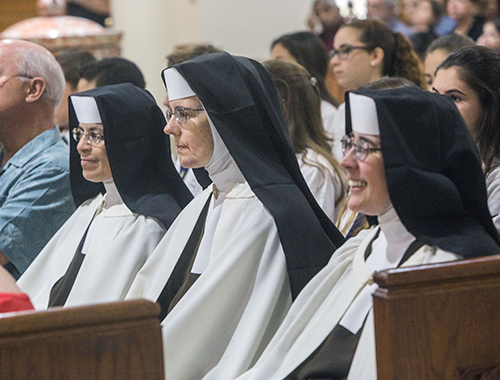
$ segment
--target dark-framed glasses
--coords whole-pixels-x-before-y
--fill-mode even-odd
[[[96,131],[85,132],[81,127],[74,127],[71,132],[73,137],[73,139],[76,141],[77,145],[84,136],[86,136],[88,144],[99,145],[103,140],[104,142],[104,136]]]
[[[354,146],[356,158],[360,161],[364,161],[368,156],[372,152],[377,151],[381,151],[381,148],[377,148],[373,147],[373,143],[361,137],[359,138],[357,142],[354,142],[352,136],[346,135],[341,139],[342,153],[344,157]]]
[[[18,77],[22,78],[33,79],[34,77],[24,74],[14,74],[9,77],[4,81],[0,84],[0,88],[3,88],[7,82],[8,83],[12,78]]]
[[[166,113],[166,118],[167,122],[169,122],[172,116],[173,115],[174,115],[177,122],[177,123],[182,124],[186,122],[191,113],[204,111],[204,109],[198,109],[186,108],[181,106],[177,106],[173,111],[169,108],[167,108]]]
[[[335,55],[338,55],[340,60],[347,60],[349,57],[352,51],[358,49],[368,51],[374,50],[372,48],[365,46],[364,46],[343,45],[338,49],[333,48],[330,52],[330,56],[331,60]]]

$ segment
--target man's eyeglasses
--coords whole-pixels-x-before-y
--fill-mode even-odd
[[[351,136],[346,135],[341,139],[342,153],[344,157],[354,146],[356,158],[360,161],[364,161],[372,151],[381,151],[381,148],[375,148],[371,147],[372,142],[362,138],[359,138],[355,144]]]
[[[172,111],[169,107],[166,111],[166,118],[167,122],[169,122],[172,116],[173,115],[174,115],[177,122],[177,123],[182,124],[186,122],[188,118],[190,113],[195,112],[200,112],[205,110],[203,109],[194,109],[178,106]]]
[[[104,142],[104,136],[98,132],[92,131],[88,133],[86,133],[81,127],[77,127],[72,129],[72,133],[73,139],[76,141],[77,145],[84,136],[86,136],[88,144],[99,145],[103,140]]]
[[[0,88],[3,88],[7,82],[9,82],[12,78],[17,77],[25,78],[29,79],[33,79],[34,77],[23,74],[16,74],[11,76],[0,84]]]
[[[367,51],[369,51],[373,50],[372,48],[364,46],[343,45],[338,49],[333,48],[330,52],[330,56],[331,60],[335,55],[338,55],[340,60],[346,60],[349,58],[350,54],[353,50],[359,49]]]

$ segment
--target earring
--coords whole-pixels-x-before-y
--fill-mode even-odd
[[[375,66],[375,62],[373,61],[371,61],[370,64],[371,66]]]

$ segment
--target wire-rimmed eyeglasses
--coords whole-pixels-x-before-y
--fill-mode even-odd
[[[173,111],[169,108],[167,108],[166,113],[166,119],[168,123],[173,115],[174,115],[177,122],[177,123],[182,124],[186,122],[188,118],[190,113],[195,112],[200,112],[205,110],[203,109],[196,109],[186,108],[181,106],[177,106]]]
[[[341,139],[342,149],[342,153],[344,157],[354,146],[356,158],[360,161],[364,161],[368,156],[372,152],[377,151],[381,151],[381,148],[376,148],[372,147],[373,143],[361,137],[354,143],[352,136],[346,135]]]
[[[17,77],[25,78],[29,79],[33,79],[34,77],[28,75],[22,74],[15,74],[7,78],[1,85],[0,83],[0,88],[3,88],[7,82],[8,83],[12,78]]]
[[[80,127],[74,127],[71,132],[73,138],[76,142],[78,144],[83,137],[86,136],[88,144],[99,145],[103,140],[104,142],[104,136],[101,134],[95,131],[86,132]]]

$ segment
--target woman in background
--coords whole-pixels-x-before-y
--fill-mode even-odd
[[[483,31],[480,37],[478,38],[477,43],[480,46],[485,46],[492,49],[500,52],[500,19],[499,18],[486,22],[483,27]]]
[[[335,76],[339,84],[345,89],[352,90],[367,85],[384,77],[401,77],[407,79],[424,89],[425,84],[420,62],[407,37],[400,33],[391,31],[389,27],[382,21],[369,19],[370,20],[356,20],[340,28],[334,39],[334,48],[331,53],[332,57],[330,61]],[[350,236],[367,225],[363,215],[358,215],[346,209],[345,212],[341,212],[340,219],[338,223],[339,230],[346,236]],[[339,107],[339,128],[345,135],[345,115],[344,104]]]
[[[456,21],[455,34],[466,35],[476,41],[483,31],[483,27],[485,20],[483,14],[487,6],[488,0],[449,0],[447,4],[447,12],[449,17]]]
[[[475,42],[469,37],[457,34],[450,34],[437,39],[430,44],[425,53],[424,63],[425,79],[428,91],[432,91],[433,84],[435,79],[435,73],[438,66],[454,51],[467,46],[475,46]]]
[[[497,230],[500,231],[500,53],[488,48],[480,46],[474,46],[458,50],[445,59],[437,69],[435,82],[433,88],[436,92],[447,95],[454,101],[479,149],[481,156],[486,180],[488,195],[488,206]]]
[[[412,18],[412,26],[413,34],[409,37],[415,51],[422,61],[424,60],[426,48],[437,38],[437,34],[434,29],[442,15],[441,7],[436,0],[418,0]]]
[[[304,67],[316,80],[321,98],[321,114],[323,121],[324,128],[333,141],[333,153],[336,159],[341,160],[341,152],[340,141],[344,133],[340,127],[337,118],[337,109],[338,103],[332,96],[327,88],[325,81],[329,67],[328,52],[319,37],[309,32],[297,32],[284,35],[274,41],[271,46],[271,58],[274,60],[281,60],[295,62]]]
[[[325,133],[322,122],[320,104],[321,100],[317,80],[305,69],[296,63],[274,60],[265,62],[264,66],[270,74],[277,89],[281,100],[285,117],[296,155],[303,175],[316,200],[333,222],[337,220],[338,213],[345,197],[346,180],[344,171],[332,154],[328,142],[329,140]]]
[[[335,36],[334,47],[331,53],[331,62],[334,73],[340,85],[347,90],[353,90],[378,80],[385,76],[392,77],[401,77],[409,80],[421,88],[425,88],[423,74],[418,57],[414,51],[408,38],[401,34],[392,32],[386,24],[378,20],[355,20],[347,25],[343,26]]]

